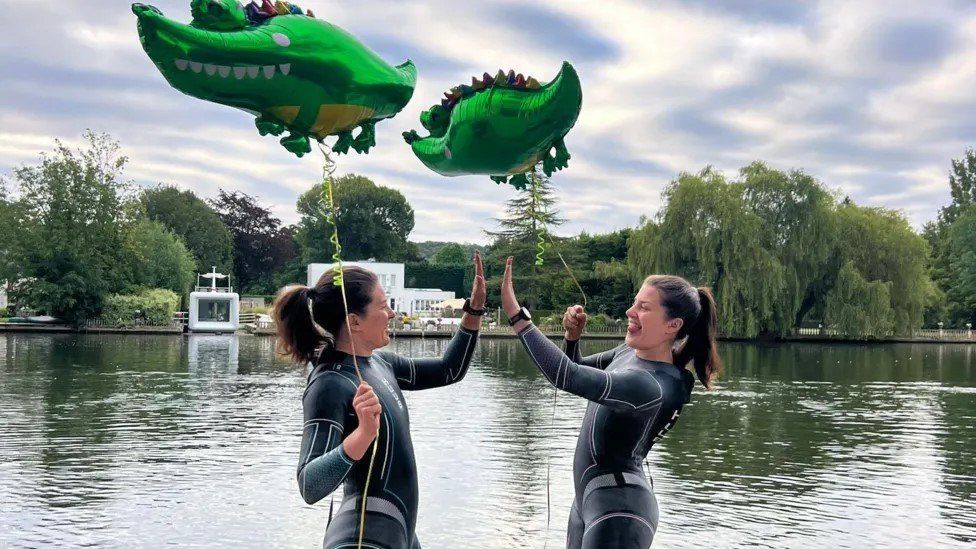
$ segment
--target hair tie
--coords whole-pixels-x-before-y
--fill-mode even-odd
[[[313,306],[313,301],[311,298],[307,298],[307,303],[310,320],[313,326],[319,334],[321,336],[324,338],[329,338],[330,336],[329,332],[324,328],[318,324],[314,317]]]

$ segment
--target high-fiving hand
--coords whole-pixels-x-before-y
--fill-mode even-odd
[[[486,302],[486,287],[481,256],[480,252],[476,251],[474,257],[475,274],[470,298],[469,300],[471,308],[477,310],[484,310]],[[471,314],[465,314],[462,318],[461,326],[467,329],[477,331],[480,327],[482,317]]]
[[[509,318],[516,315],[521,308],[515,295],[512,279],[512,271],[513,257],[507,257],[504,274],[501,285],[501,300],[503,309]]]
[[[475,275],[470,300],[471,307],[475,309],[483,309],[486,302],[486,288],[481,255],[479,251],[475,251],[474,257]]]

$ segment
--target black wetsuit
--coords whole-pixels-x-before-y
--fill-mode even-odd
[[[693,380],[692,374],[669,363],[648,361],[638,358],[632,348],[624,345],[581,359],[578,342],[567,341],[565,354],[533,325],[519,332],[519,336],[533,361],[555,387],[589,400],[578,439],[574,460],[575,498],[568,525],[567,548],[645,548],[650,546],[658,524],[658,509],[654,494],[641,465],[652,445],[666,434],[676,421],[683,405],[689,401]]]
[[[417,473],[409,426],[409,417],[401,390],[419,390],[444,386],[460,381],[466,373],[477,341],[477,332],[461,328],[448,345],[442,358],[412,359],[381,351],[358,359],[361,374],[380,400],[383,409],[377,448],[369,489],[363,547],[389,549],[420,548],[415,533],[418,504]],[[356,547],[363,489],[373,446],[355,463],[344,452],[341,441],[359,425],[352,403],[358,384],[351,356],[332,352],[313,367],[303,399],[304,423],[298,474],[299,490],[307,503],[314,503],[329,495],[344,481],[343,500],[326,533],[323,547],[327,549]]]

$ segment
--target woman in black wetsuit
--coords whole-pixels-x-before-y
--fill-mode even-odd
[[[648,276],[627,312],[628,326],[625,344],[600,354],[581,358],[578,343],[586,318],[581,306],[569,307],[563,321],[567,330],[565,354],[533,325],[527,311],[519,306],[512,284],[512,258],[508,259],[502,284],[502,306],[534,363],[553,386],[589,400],[575,451],[574,464],[575,499],[569,518],[567,548],[649,548],[658,524],[658,509],[653,491],[640,465],[651,447],[675,424],[682,406],[689,401],[694,379],[685,367],[692,362],[699,380],[708,389],[722,367],[716,348],[717,317],[713,297],[708,289],[696,288],[678,276]]]
[[[465,376],[477,342],[485,300],[485,289],[480,254],[475,255],[475,280],[460,328],[440,358],[407,358],[379,349],[389,344],[388,321],[394,316],[375,274],[358,267],[343,267],[343,279],[349,311],[348,327],[339,286],[334,284],[334,271],[328,270],[312,288],[296,285],[283,288],[276,297],[274,315],[277,326],[279,351],[300,363],[312,363],[303,399],[304,421],[297,476],[299,490],[306,503],[315,504],[343,484],[343,502],[327,529],[323,545],[325,549],[357,547],[362,500],[375,437],[379,438],[368,490],[363,548],[414,549],[421,547],[415,533],[418,504],[417,473],[409,426],[409,417],[401,391],[429,389],[456,383]],[[354,348],[363,382],[359,383],[353,360]]]

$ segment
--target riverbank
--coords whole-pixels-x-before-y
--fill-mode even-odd
[[[178,335],[183,332],[182,327],[173,325],[163,326],[108,327],[77,327],[70,325],[55,324],[51,325],[30,323],[0,323],[0,333],[6,332],[19,333],[77,333],[81,334],[90,333],[131,334],[171,334]]]
[[[818,334],[799,334],[787,337],[763,340],[720,336],[720,341],[735,341],[765,343],[796,342],[842,344],[937,343],[960,344],[976,344],[976,331],[970,332],[955,330],[951,332],[947,330],[940,335],[938,330],[927,330],[920,335],[911,337],[869,338],[844,338],[835,336]],[[118,327],[92,326],[77,328],[70,325],[56,325],[5,323],[0,323],[0,333],[9,332],[22,333],[137,334],[161,334],[180,335],[184,333],[181,325]],[[441,329],[419,330],[407,329],[391,330],[391,336],[395,338],[451,338],[455,332],[444,325]],[[621,340],[626,336],[624,331],[607,329],[589,331],[585,334],[588,339],[603,340]],[[480,337],[490,339],[509,339],[515,337],[508,327],[482,328]],[[249,335],[266,337],[275,335],[274,327],[257,327],[238,330],[238,335]],[[552,338],[561,338],[563,334],[561,329],[548,329],[543,326],[542,330],[545,335]]]

